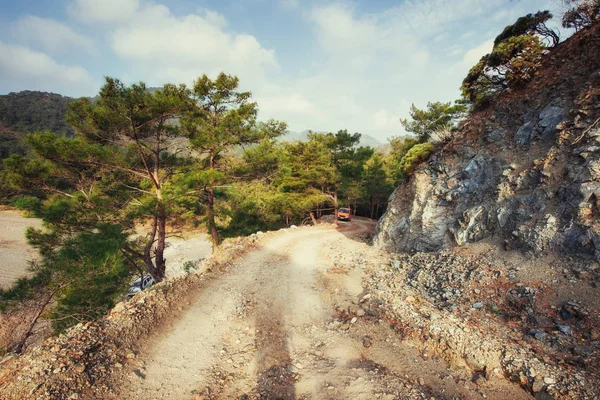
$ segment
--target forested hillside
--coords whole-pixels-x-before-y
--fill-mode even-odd
[[[11,93],[7,95],[0,95],[0,159],[4,158],[13,153],[23,153],[25,149],[22,139],[24,134],[43,131],[49,131],[68,136],[73,136],[73,130],[65,121],[68,105],[73,99],[58,94],[34,91],[23,91],[18,93]]]

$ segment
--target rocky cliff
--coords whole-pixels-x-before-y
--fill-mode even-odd
[[[518,249],[537,254],[551,250],[575,253],[581,256],[600,259],[600,225],[598,215],[598,198],[600,194],[600,25],[575,35],[544,56],[541,67],[527,86],[507,91],[489,108],[472,116],[461,125],[452,140],[444,145],[403,184],[391,196],[387,212],[381,219],[377,240],[381,246],[398,251],[431,251],[486,239],[496,240],[507,249]]]

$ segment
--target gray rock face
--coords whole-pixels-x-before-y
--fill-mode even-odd
[[[551,250],[565,251],[600,260],[600,226],[598,218],[600,191],[600,128],[591,125],[600,115],[600,108],[591,100],[587,103],[569,97],[563,92],[548,90],[538,101],[526,106],[510,104],[498,105],[491,116],[473,120],[459,129],[456,136],[470,138],[457,143],[450,143],[434,154],[428,162],[418,167],[413,176],[392,194],[386,214],[380,220],[376,241],[378,245],[397,251],[432,251],[490,238],[500,239],[507,248],[539,253]],[[587,124],[575,123],[573,116],[586,115]]]
[[[535,132],[534,131],[535,125],[531,120],[520,127],[517,132],[515,138],[516,143],[520,145],[528,145],[533,138]]]
[[[541,135],[541,138],[548,139],[554,136],[557,130],[557,126],[562,122],[563,122],[566,116],[563,108],[557,106],[549,105],[540,113],[540,117],[539,126],[543,128]]]

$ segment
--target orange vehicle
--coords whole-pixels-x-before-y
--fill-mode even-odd
[[[338,219],[341,220],[351,221],[352,217],[351,212],[349,208],[340,208],[338,211]]]

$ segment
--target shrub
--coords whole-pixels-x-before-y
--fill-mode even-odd
[[[189,260],[183,263],[183,269],[186,275],[189,275],[197,270],[200,264],[200,260],[193,261]]]
[[[562,18],[562,26],[566,28],[573,28],[577,31],[584,29],[589,26],[590,26],[600,18],[600,0],[565,0],[564,3],[573,7],[564,14]]]
[[[401,169],[404,174],[408,175],[412,174],[415,168],[421,163],[427,160],[433,151],[435,146],[431,143],[422,143],[414,146],[405,154],[400,163]]]

